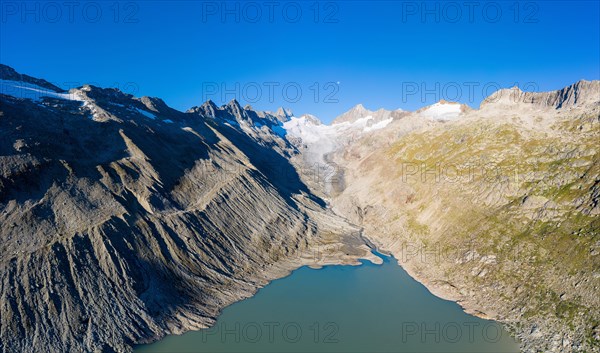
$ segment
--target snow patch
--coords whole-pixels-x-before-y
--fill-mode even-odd
[[[150,119],[155,120],[156,118],[156,116],[144,110],[137,108],[135,108],[136,111],[141,114],[145,116]]]
[[[222,119],[226,122],[224,123],[227,124],[233,127],[234,126],[239,126],[239,124],[236,120],[226,119]]]
[[[18,98],[30,99],[34,101],[38,101],[43,97],[48,97],[74,101],[83,101],[82,97],[76,94],[66,93],[58,93],[49,89],[25,82],[18,81],[4,80],[0,79],[0,93]]]
[[[79,108],[86,108],[91,112],[91,116],[89,118],[90,120],[94,120],[99,117],[99,113],[94,104],[88,101],[84,101],[82,107]]]
[[[452,120],[457,118],[461,113],[461,105],[457,103],[441,103],[439,102],[428,107],[419,114],[425,117],[429,117],[435,120]]]
[[[389,118],[376,123],[373,124],[373,125],[365,127],[363,130],[365,132],[369,132],[374,130],[378,130],[384,128],[390,123],[393,121],[393,118]]]
[[[165,123],[171,124],[174,122],[170,119],[166,119],[162,121]]]

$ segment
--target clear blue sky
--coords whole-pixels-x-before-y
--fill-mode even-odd
[[[138,95],[158,96],[177,109],[184,110],[209,98],[220,104],[235,97],[244,104],[250,102],[255,108],[267,110],[283,106],[291,107],[296,114],[312,113],[327,121],[360,102],[370,109],[384,108],[413,110],[441,99],[457,100],[477,108],[482,98],[497,88],[517,85],[530,90],[549,90],[561,88],[581,79],[600,79],[600,7],[598,1],[502,1],[498,2],[372,1],[316,2],[310,1],[298,2],[177,1],[129,1],[69,2],[17,1],[0,1],[0,62],[12,66],[18,71],[46,79],[62,87],[92,82],[104,86],[115,86]]]

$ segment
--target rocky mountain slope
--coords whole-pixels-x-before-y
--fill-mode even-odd
[[[327,210],[324,201],[311,193],[287,159],[298,151],[279,135],[256,128],[251,136],[234,126],[260,120],[276,129],[277,116],[244,110],[235,101],[224,107],[207,106],[184,113],[171,109],[161,99],[147,97],[137,98],[117,90],[86,86],[66,92],[42,80],[22,75],[2,65],[0,97],[0,341],[0,352],[127,352],[135,344],[153,341],[165,335],[209,326],[224,306],[251,295],[260,287],[302,265],[318,266],[331,263],[356,263],[359,257],[373,258],[354,226]]]
[[[483,102],[479,110],[472,110],[442,102],[395,119],[384,128],[373,131],[362,131],[325,154],[324,159],[336,165],[336,176],[329,179],[332,185],[313,183],[313,187],[320,187],[334,210],[364,228],[365,235],[383,249],[392,252],[409,272],[437,295],[459,302],[468,312],[501,321],[519,338],[524,352],[600,352],[600,215],[600,81],[581,81],[562,90],[542,93],[523,92],[515,88],[498,91]]]

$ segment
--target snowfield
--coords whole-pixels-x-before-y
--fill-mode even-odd
[[[436,120],[453,120],[457,118],[461,113],[462,109],[460,104],[456,103],[446,103],[438,102],[428,107],[419,113],[421,116],[430,118]]]
[[[3,94],[15,97],[15,98],[30,99],[34,101],[39,101],[43,97],[57,98],[59,99],[77,101],[84,101],[81,97],[76,94],[68,93],[59,93],[46,88],[35,85],[30,83],[18,81],[4,80],[0,79],[0,94]]]

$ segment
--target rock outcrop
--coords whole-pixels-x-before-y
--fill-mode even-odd
[[[500,90],[486,98],[482,103],[482,107],[491,104],[528,105],[535,107],[561,109],[587,105],[596,103],[600,101],[600,81],[591,81],[581,80],[571,85],[559,90],[546,92],[523,92],[517,87]]]

